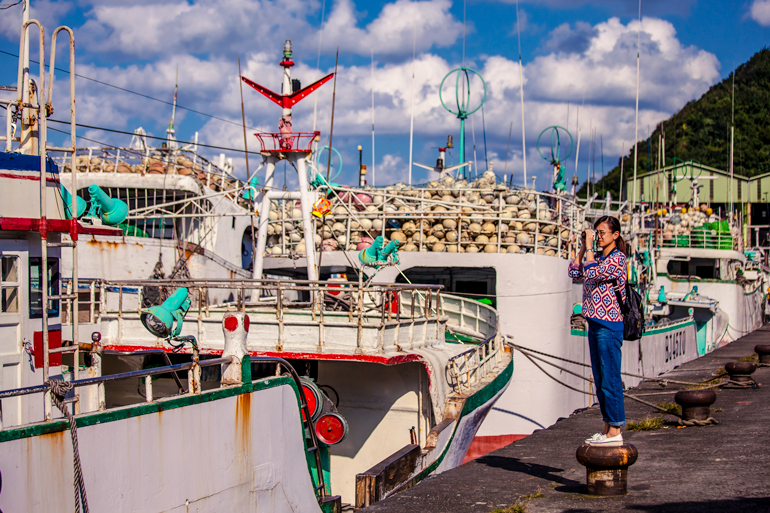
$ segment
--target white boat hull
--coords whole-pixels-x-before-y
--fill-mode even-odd
[[[90,511],[133,512],[208,512],[237,511],[305,512],[320,511],[307,462],[297,394],[288,377],[255,382],[256,391],[236,394],[234,389],[225,389],[98,413],[80,415],[78,432],[79,448]],[[61,420],[29,427],[0,431],[0,467],[4,489],[0,496],[0,509],[4,511],[73,511],[73,464],[70,434]]]

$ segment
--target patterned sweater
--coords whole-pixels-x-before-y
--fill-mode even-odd
[[[608,323],[622,323],[623,317],[617,300],[612,281],[616,280],[621,293],[622,301],[626,301],[625,287],[626,279],[626,257],[621,251],[616,249],[607,258],[601,253],[596,254],[595,261],[581,265],[576,265],[574,261],[570,263],[568,274],[572,279],[584,279],[583,296],[583,315],[588,319],[599,321],[603,324]]]

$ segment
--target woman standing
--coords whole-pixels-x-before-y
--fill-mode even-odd
[[[597,397],[604,422],[604,430],[585,440],[590,445],[618,446],[623,444],[621,428],[625,423],[623,388],[621,377],[621,348],[623,340],[623,318],[614,287],[618,288],[625,303],[626,263],[627,246],[620,234],[620,223],[616,217],[603,216],[594,223],[597,246],[601,249],[597,255],[593,252],[594,231],[588,229],[576,259],[569,265],[569,277],[584,279],[583,296],[583,314],[588,322],[588,338],[592,368]]]

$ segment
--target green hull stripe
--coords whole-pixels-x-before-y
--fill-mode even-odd
[[[412,485],[418,483],[436,470],[443,460],[456,435],[456,431],[463,417],[469,414],[479,407],[487,402],[493,397],[509,383],[513,373],[513,357],[510,362],[503,371],[491,382],[481,390],[466,400],[460,415],[455,423],[454,430],[450,439],[439,457],[430,465],[411,480],[409,481]]]
[[[87,413],[76,417],[78,428],[122,420],[130,418],[217,400],[286,385],[290,386],[294,390],[299,406],[299,394],[292,379],[285,377],[274,377],[247,384],[195,394],[175,397],[169,399],[101,412]],[[69,428],[69,422],[63,418],[51,421],[17,428],[11,428],[0,431],[0,442],[2,442],[63,431]]]
[[[79,428],[105,423],[123,420],[130,418],[218,400],[288,385],[294,392],[298,410],[301,404],[299,392],[293,379],[288,377],[271,377],[251,383],[206,392],[199,394],[180,396],[165,400],[122,408],[103,412],[89,413],[75,417]],[[30,437],[64,431],[69,428],[69,422],[65,419],[58,419],[53,421],[0,431],[0,443]],[[305,453],[308,450],[304,427],[300,425]],[[314,488],[316,484],[310,464],[308,463],[308,469]],[[248,356],[243,361],[249,363]],[[250,363],[249,370],[246,374],[250,375]]]
[[[690,321],[679,324],[656,327],[647,328],[643,334],[643,338],[650,335],[654,335],[664,333],[675,330],[690,326],[694,326],[694,321]],[[581,330],[571,329],[569,334],[576,336],[587,336],[587,331]]]

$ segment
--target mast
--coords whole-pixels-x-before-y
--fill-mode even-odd
[[[178,87],[178,65],[177,65],[174,94],[172,108],[172,113],[167,130],[166,130],[168,145],[169,148],[177,148],[175,133],[175,111],[177,103]]]
[[[635,126],[634,149],[634,183],[632,203],[636,203],[637,199],[637,169],[638,161],[637,152],[638,130],[639,104],[639,86],[640,64],[640,45],[641,23],[641,0],[639,0],[639,23],[638,32],[637,55],[637,67],[636,90]]]
[[[521,115],[522,117],[522,140],[523,162],[524,185],[526,186],[527,177],[526,156],[526,143],[525,130],[524,107],[523,82],[523,73],[522,58],[521,45],[520,30],[519,17],[518,0],[516,2],[517,29],[518,37],[519,61],[520,89]],[[533,188],[534,190],[534,183]]]
[[[375,114],[374,109],[374,67],[373,50],[373,46],[371,49],[371,81],[372,85],[371,90],[371,96],[372,108],[371,112],[372,120],[372,186],[375,186],[375,131],[374,118]]]
[[[734,86],[735,71],[733,71],[732,84],[732,95],[731,118],[730,154],[730,186],[729,190],[730,198],[729,204],[730,204],[730,224],[732,227],[734,216],[734,194],[733,190],[734,178],[734,112],[735,84]]]
[[[416,19],[413,23],[413,57],[412,76],[411,99],[410,143],[408,175],[408,184],[412,184],[413,149],[414,127],[414,94],[415,72],[416,48]]]
[[[23,108],[21,117],[20,150],[21,154],[35,154],[36,152],[32,138],[32,131],[33,129],[28,108]],[[22,92],[22,101],[25,105],[30,103],[30,81],[29,58],[29,37],[25,37],[22,58],[22,74],[21,79],[17,86]],[[22,19],[22,27],[29,19],[29,11],[30,9],[29,0],[24,0],[23,4]]]
[[[620,180],[618,201],[622,202],[623,181],[624,161],[624,142],[622,142],[621,159]]]
[[[323,0],[322,7],[322,11],[321,24],[319,28],[318,58],[317,59],[317,68],[320,72],[320,63],[321,51],[322,35],[324,19],[325,11],[325,0]],[[317,122],[317,116],[318,94],[317,90],[314,95],[314,104],[313,127],[313,131],[316,132]]]

